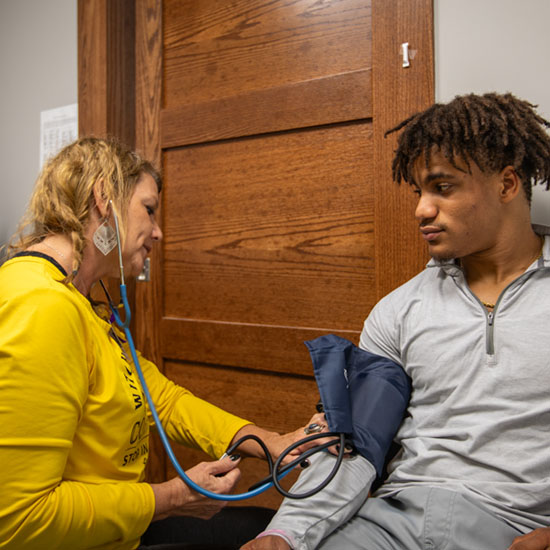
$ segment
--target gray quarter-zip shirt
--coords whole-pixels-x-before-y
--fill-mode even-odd
[[[496,515],[524,531],[550,524],[550,237],[546,236],[542,254],[524,273],[505,288],[490,313],[468,287],[464,274],[454,261],[442,262],[431,260],[423,272],[382,300],[367,318],[361,338],[361,347],[388,357],[401,364],[412,380],[412,392],[408,413],[395,439],[403,448],[391,465],[389,478],[376,495],[382,497],[391,495],[402,488],[420,484],[447,488],[470,496],[483,504]],[[535,227],[538,233],[550,235],[550,228]]]
[[[496,516],[508,522],[524,533],[536,528],[550,525],[550,227],[534,226],[536,233],[546,236],[542,255],[519,277],[505,288],[490,314],[468,287],[464,274],[455,261],[440,262],[432,259],[425,270],[381,300],[366,319],[360,342],[360,348],[389,358],[403,366],[412,381],[412,393],[407,414],[396,436],[402,449],[389,466],[389,477],[375,495],[380,498],[389,497],[404,488],[419,486],[434,486],[456,491],[480,503]],[[268,528],[286,532],[296,548],[315,548],[319,541],[352,516],[363,503],[374,476],[372,466],[361,457],[347,462],[341,473],[341,482],[336,478],[319,494],[303,501],[285,501]],[[302,491],[318,483],[330,457],[325,456],[301,474],[296,489]]]

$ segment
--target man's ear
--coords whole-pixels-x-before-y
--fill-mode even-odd
[[[95,204],[100,214],[101,218],[106,218],[109,211],[109,201],[105,193],[103,179],[98,179],[93,186],[93,193]]]
[[[521,179],[513,166],[509,165],[504,168],[500,173],[500,197],[503,202],[509,202],[518,196],[523,190],[522,180]]]

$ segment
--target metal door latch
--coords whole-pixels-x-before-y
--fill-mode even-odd
[[[410,66],[409,53],[409,44],[410,43],[406,42],[401,44],[402,56],[402,68],[406,68]]]

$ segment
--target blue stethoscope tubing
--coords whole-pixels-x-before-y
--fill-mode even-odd
[[[239,501],[254,497],[274,486],[284,496],[296,499],[306,498],[322,490],[335,476],[341,464],[345,451],[345,445],[344,434],[326,433],[316,433],[296,442],[281,453],[274,465],[269,452],[261,440],[255,436],[246,436],[235,443],[231,448],[235,448],[246,439],[252,438],[260,444],[264,451],[270,467],[270,476],[255,485],[246,492],[238,494],[221,494],[210,491],[202,487],[189,478],[179,463],[175,455],[161,422],[143,374],[129,327],[131,319],[131,313],[127,297],[126,286],[123,282],[120,286],[120,294],[125,313],[125,318],[123,322],[116,308],[109,299],[111,310],[117,325],[124,330],[130,352],[144,393],[163,445],[171,462],[177,473],[189,487],[206,497],[217,500],[230,501]],[[313,490],[300,494],[292,494],[283,489],[279,484],[279,480],[286,476],[296,465],[302,462],[312,455],[340,442],[339,446],[338,457],[331,472],[323,482]],[[281,463],[284,457],[295,448],[307,442],[317,439],[338,436],[340,440],[331,440],[326,443],[310,449],[301,454],[299,458],[279,469]],[[226,454],[233,452],[229,449]]]
[[[129,305],[124,277],[121,243],[118,220],[113,208],[121,279],[120,288],[120,299],[124,309],[125,317],[123,322],[105,287],[102,282],[115,322],[124,331],[131,356],[160,438],[170,460],[177,473],[189,487],[204,496],[215,500],[232,501],[239,501],[257,496],[273,486],[284,496],[292,498],[306,498],[322,490],[335,476],[343,459],[345,451],[345,441],[344,434],[326,433],[316,433],[297,442],[287,448],[278,458],[274,466],[271,456],[264,443],[257,436],[246,436],[233,444],[226,454],[231,454],[236,447],[246,439],[254,439],[262,447],[270,468],[270,476],[256,484],[246,492],[238,494],[221,494],[210,491],[195,483],[185,472],[179,463],[172,448],[161,422],[144,377],[130,330],[131,312]],[[332,471],[320,485],[314,489],[305,493],[297,495],[288,493],[280,486],[279,481],[285,476],[297,465],[313,454],[340,442],[338,456]],[[338,435],[339,440],[333,440],[304,452],[300,457],[279,470],[279,466],[286,455],[297,447],[309,441]]]
[[[255,490],[240,494],[218,494],[203,488],[194,482],[185,472],[179,463],[175,455],[161,422],[143,374],[129,327],[130,317],[130,311],[127,298],[126,285],[120,284],[121,301],[123,302],[126,316],[123,323],[116,309],[112,308],[113,313],[116,322],[124,331],[136,370],[152,416],[157,427],[158,433],[169,458],[178,475],[182,478],[189,487],[202,495],[216,500],[233,501],[243,500],[249,498],[259,495],[273,485],[272,483],[266,483]]]

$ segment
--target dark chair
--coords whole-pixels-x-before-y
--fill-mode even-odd
[[[263,531],[275,513],[272,509],[248,506],[227,506],[212,518],[208,520],[190,517],[171,517],[151,524],[142,539],[140,550],[237,550],[245,543]]]

